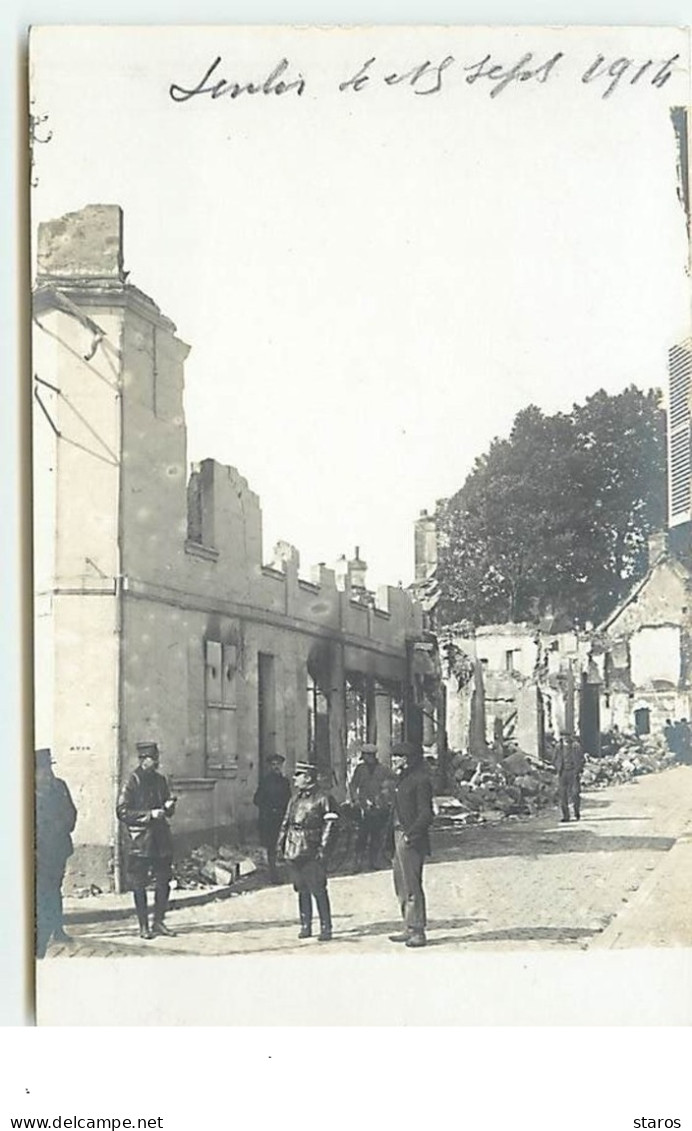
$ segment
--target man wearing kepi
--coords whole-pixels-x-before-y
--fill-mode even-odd
[[[36,913],[36,956],[43,959],[51,938],[59,942],[70,941],[63,924],[62,885],[68,858],[73,852],[72,833],[76,825],[77,813],[67,783],[54,775],[51,748],[41,748],[35,751],[35,835],[36,889],[35,893]]]
[[[172,872],[172,837],[168,821],[175,811],[176,799],[171,797],[168,781],[159,771],[159,751],[156,742],[138,742],[136,746],[139,762],[122,789],[117,804],[117,816],[125,826],[127,837],[127,871],[138,919],[140,937],[150,939],[158,935],[171,936],[176,934],[166,926],[164,919],[168,905]],[[155,885],[153,921],[149,926],[146,885],[151,876]]]
[[[299,939],[312,937],[312,902],[314,897],[320,920],[319,941],[329,941],[332,937],[331,909],[327,887],[326,855],[334,824],[338,817],[334,800],[321,790],[317,781],[316,766],[306,762],[300,762],[295,765],[294,780],[294,792],[284,818],[279,837],[279,849],[288,865],[294,889],[298,894],[300,925]]]
[[[393,875],[395,891],[399,902],[404,925],[403,933],[390,936],[391,941],[401,942],[411,949],[426,946],[426,904],[423,886],[423,869],[425,857],[430,854],[429,829],[434,816],[432,783],[424,762],[422,749],[408,743],[399,743],[392,748],[393,764],[398,777],[394,794],[393,817],[394,855]]]

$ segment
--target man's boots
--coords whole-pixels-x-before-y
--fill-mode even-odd
[[[407,948],[421,948],[427,946],[427,939],[424,931],[421,930],[417,931],[413,931],[408,939],[407,939],[405,944]]]
[[[300,921],[301,927],[298,935],[299,939],[305,939],[311,937],[312,933],[312,898],[310,892],[304,892],[300,891],[298,896]]]
[[[148,921],[147,898],[147,894],[145,889],[135,889],[133,893],[134,901],[139,927],[139,933],[141,938],[149,940],[154,937],[149,927]]]
[[[332,938],[332,926],[330,902],[327,890],[325,889],[315,895],[320,921],[320,928],[319,941],[330,941]]]
[[[152,936],[176,937],[176,933],[168,928],[164,922],[164,918],[168,905],[170,886],[168,883],[156,884],[155,890],[154,907],[154,914],[152,928]]]

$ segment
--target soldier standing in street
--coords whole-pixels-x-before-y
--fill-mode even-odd
[[[391,941],[404,943],[409,948],[425,947],[427,941],[425,931],[427,923],[426,904],[423,886],[423,870],[425,857],[431,853],[429,829],[434,817],[432,783],[424,762],[422,750],[408,743],[400,743],[391,750],[398,778],[394,795],[393,814],[394,855],[393,880],[404,923],[404,932],[390,936]]]
[[[269,771],[262,778],[254,795],[253,802],[259,809],[258,826],[260,841],[266,851],[270,879],[272,883],[278,882],[276,866],[277,843],[282,823],[291,794],[290,784],[282,772],[282,766],[285,760],[281,755],[276,754],[269,760]]]
[[[573,809],[575,821],[580,819],[580,797],[581,775],[584,765],[584,757],[579,743],[572,736],[564,736],[559,742],[555,757],[555,766],[558,776],[558,796],[561,809],[561,822],[568,822],[570,818],[570,802]]]
[[[139,925],[140,938],[150,939],[158,935],[175,936],[164,921],[168,905],[172,872],[172,838],[168,820],[174,814],[176,799],[171,797],[168,781],[159,771],[159,749],[155,742],[138,742],[136,746],[139,763],[121,790],[116,810],[119,820],[124,824],[127,835],[127,868]],[[149,927],[146,884],[152,876],[155,884],[153,923]]]
[[[65,781],[53,776],[51,749],[42,748],[35,751],[35,862],[36,954],[39,959],[44,957],[51,938],[59,942],[71,941],[64,930],[63,919],[62,886],[67,860],[73,851],[71,835],[76,824],[77,812]]]
[[[295,767],[294,778],[295,791],[288,806],[281,828],[278,847],[289,866],[290,874],[298,898],[300,922],[299,939],[312,937],[312,902],[314,897],[320,920],[319,941],[329,941],[332,937],[331,909],[327,887],[326,855],[334,823],[338,818],[335,801],[319,788],[315,766],[306,762],[298,762]]]
[[[361,760],[358,764],[351,780],[349,790],[352,803],[357,807],[359,814],[359,823],[356,841],[356,868],[359,872],[363,867],[366,854],[371,871],[377,868],[383,851],[383,843],[390,814],[394,783],[391,771],[377,760],[377,745],[366,743],[361,747]]]

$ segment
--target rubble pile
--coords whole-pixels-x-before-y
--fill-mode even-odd
[[[619,740],[617,749],[612,753],[596,758],[587,754],[581,780],[583,789],[599,788],[628,781],[638,776],[663,770],[677,763],[670,751],[662,735],[644,736],[622,735]]]
[[[203,844],[180,859],[175,860],[173,879],[177,889],[191,889],[208,887],[229,886],[244,877],[254,873],[263,857],[261,849],[226,845],[214,846]]]
[[[457,754],[452,757],[451,770],[453,794],[436,799],[438,810],[438,826],[452,827],[467,824],[488,822],[493,823],[509,818],[530,815],[555,802],[556,788],[555,776],[552,768],[516,750],[501,758],[479,761],[470,755]]]
[[[509,752],[494,751],[493,757],[481,761],[469,754],[452,754],[450,764],[451,792],[436,799],[437,826],[450,828],[477,823],[493,823],[506,819],[532,815],[557,804],[557,778],[551,761],[540,761],[514,749]],[[668,749],[663,736],[618,735],[616,750],[601,757],[586,756],[581,781],[583,789],[599,788],[629,781],[638,776],[663,770],[675,764],[675,759]]]

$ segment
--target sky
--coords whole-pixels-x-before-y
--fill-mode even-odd
[[[189,461],[210,457],[237,467],[260,496],[264,519],[264,560],[280,538],[299,547],[302,572],[360,548],[372,585],[412,581],[414,518],[457,489],[495,435],[507,435],[516,412],[533,402],[548,412],[565,410],[601,387],[615,393],[629,384],[664,387],[668,346],[690,332],[684,217],[676,195],[674,139],[668,107],[688,101],[687,41],[674,29],[403,28],[298,30],[219,28],[66,28],[38,29],[31,44],[34,113],[48,115],[49,143],[37,146],[31,225],[93,203],[117,203],[124,209],[125,261],[132,282],[155,300],[191,348],[185,371]],[[229,83],[262,85],[283,58],[287,92],[230,95]],[[206,85],[227,81],[215,93],[192,94],[217,56],[221,60]],[[503,82],[509,70],[530,52],[525,81]],[[652,80],[677,52],[667,82]]]

